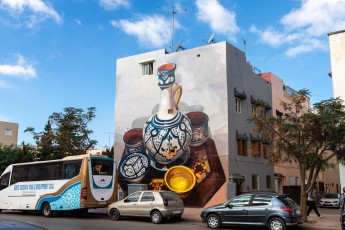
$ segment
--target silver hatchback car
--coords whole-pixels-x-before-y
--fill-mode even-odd
[[[108,214],[112,220],[118,220],[122,217],[146,217],[150,218],[152,223],[157,224],[161,223],[163,219],[167,219],[172,218],[180,219],[184,211],[184,204],[182,200],[179,196],[174,193],[170,191],[162,191],[149,190],[145,191],[134,192],[124,199],[113,203],[108,206]]]

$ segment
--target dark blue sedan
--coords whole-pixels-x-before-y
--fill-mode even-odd
[[[222,225],[245,226],[257,226],[268,227],[269,230],[284,230],[290,226],[296,226],[302,223],[302,215],[300,211],[300,207],[290,198],[286,195],[282,195],[271,193],[247,193],[236,197],[224,203],[204,209],[201,213],[202,221],[207,224],[210,229],[219,229]]]

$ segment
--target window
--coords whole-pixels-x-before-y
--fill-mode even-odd
[[[297,179],[299,179],[293,176],[289,176],[289,185],[294,186],[292,185],[297,185]]]
[[[12,136],[13,132],[12,133],[12,129],[9,129],[5,128],[4,133],[5,136]]]
[[[249,204],[250,198],[251,200],[251,195],[241,195],[241,196],[233,198],[230,202],[229,205],[231,205],[235,207],[237,207],[248,206]]]
[[[255,206],[270,205],[271,205],[272,200],[272,196],[266,195],[256,195],[253,200],[252,205]]]
[[[271,189],[272,187],[271,175],[266,175],[266,188]]]
[[[152,192],[144,192],[142,197],[140,201],[142,202],[153,201],[154,201],[154,196]]]
[[[242,103],[241,99],[236,97],[235,99],[236,111],[239,113],[241,113],[241,103]]]
[[[6,173],[0,178],[0,190],[4,189],[4,188],[8,187],[9,183],[10,176],[10,172]]]
[[[252,104],[252,117],[256,117],[256,105]]]
[[[63,162],[63,172],[62,179],[70,179],[78,175],[79,175],[81,166],[82,160],[75,160],[73,161]]]
[[[242,155],[247,156],[247,145],[248,145],[246,140],[240,139],[237,140],[238,150],[238,155]]]
[[[172,201],[178,199],[179,201],[180,197],[178,195],[172,192],[160,192],[161,195],[164,200]]]
[[[141,192],[136,192],[132,194],[127,197],[124,201],[125,202],[136,202],[138,201],[141,194]]]
[[[259,187],[258,186],[259,182],[258,179],[258,175],[252,175],[252,188],[253,190],[257,190]]]
[[[106,175],[111,176],[113,173],[113,162],[109,160],[95,159],[91,159],[92,173],[94,175]]]
[[[253,141],[251,142],[252,152],[252,156],[256,157],[260,157],[261,155],[261,145],[260,141]]]
[[[149,62],[147,63],[143,63],[142,66],[142,71],[143,75],[152,75],[153,73],[153,62]]]
[[[267,144],[263,144],[263,157],[268,158],[268,151],[269,145]]]

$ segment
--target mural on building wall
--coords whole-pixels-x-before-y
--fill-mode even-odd
[[[138,128],[129,130],[125,133],[123,138],[125,146],[118,168],[119,174],[118,181],[123,191],[127,192],[129,184],[144,184],[149,189],[159,190],[164,189],[170,190],[178,194],[184,199],[185,205],[190,206],[204,206],[225,182],[225,177],[214,141],[208,135],[208,115],[202,112],[189,112],[185,114],[179,111],[178,106],[182,93],[182,86],[175,82],[175,73],[176,65],[172,63],[161,65],[157,70],[159,83],[158,84],[161,90],[161,95],[158,112],[151,116],[143,128]]]

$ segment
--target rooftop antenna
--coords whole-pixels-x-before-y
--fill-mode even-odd
[[[187,11],[187,9],[181,9],[179,10],[175,9],[175,5],[173,1],[173,7],[172,11],[169,12],[172,13],[172,17],[173,15],[172,20],[172,42],[171,49],[173,53],[174,51],[174,22],[175,14],[180,12],[183,11]]]
[[[244,52],[246,57],[246,40],[242,38],[244,47]]]
[[[175,51],[176,52],[178,52],[181,48],[181,50],[185,50],[186,48],[182,46],[182,41],[180,41]]]
[[[216,40],[214,38],[214,34],[212,34],[210,38],[207,43],[207,44],[216,43]]]

